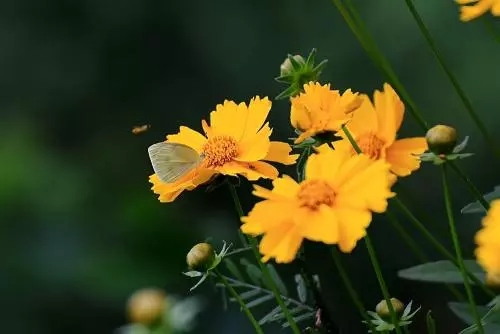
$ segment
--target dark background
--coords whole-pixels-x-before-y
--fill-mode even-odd
[[[370,94],[383,86],[383,78],[365,54],[330,1],[240,0],[204,1],[131,0],[113,1],[18,0],[0,2],[0,243],[2,258],[0,269],[1,333],[45,334],[50,333],[109,333],[126,322],[124,308],[128,296],[141,287],[160,286],[170,294],[187,295],[192,282],[180,274],[185,268],[185,255],[192,245],[210,236],[220,245],[223,240],[235,240],[236,218],[227,189],[220,188],[209,196],[202,191],[185,193],[172,204],[161,204],[151,191],[148,177],[152,172],[146,148],[184,125],[201,130],[200,120],[225,99],[247,101],[255,95],[274,97],[284,88],[272,80],[279,74],[279,66],[288,53],[307,54],[313,47],[318,49],[318,59],[330,60],[321,80],[340,90],[349,88]],[[498,165],[424,41],[403,1],[356,1],[365,22],[429,123],[445,123],[457,127],[462,136],[471,135],[468,150],[476,155],[461,164],[482,192],[490,191],[498,181]],[[428,1],[417,4],[445,59],[497,141],[499,85],[498,47],[481,22],[460,23],[457,6],[451,1]],[[411,299],[438,312],[446,309],[444,288],[438,286],[410,284],[397,279],[395,271],[418,263],[384,219],[379,219],[369,228],[393,294],[406,302]],[[438,171],[428,164],[401,184],[406,202],[439,238],[448,236]],[[233,308],[231,313],[223,313],[221,302],[207,283],[200,291],[212,304],[200,318],[200,325],[195,333],[250,333],[246,319]],[[342,313],[357,314],[343,298],[343,286],[338,283],[331,259],[318,248],[308,261],[321,274],[326,298],[335,305],[335,317],[345,319]],[[381,297],[363,246],[346,258],[353,282],[371,309]],[[274,138],[284,140],[291,135],[288,102],[276,101],[270,117]],[[471,257],[478,217],[460,216],[459,227],[466,255]],[[453,179],[455,212],[473,199],[462,184]],[[400,136],[422,136],[422,132],[408,114]],[[240,190],[245,209],[249,210],[254,200],[246,183]],[[153,125],[150,131],[139,136],[131,135],[131,127],[145,123]],[[441,258],[415,233],[421,247],[434,259]]]

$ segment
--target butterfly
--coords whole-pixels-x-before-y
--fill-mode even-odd
[[[172,183],[178,180],[187,173],[200,165],[204,157],[192,148],[186,145],[178,143],[161,142],[152,145],[148,148],[148,152],[154,171],[161,181],[168,183]]]

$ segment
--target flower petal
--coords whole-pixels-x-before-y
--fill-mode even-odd
[[[277,169],[273,166],[265,162],[260,161],[250,162],[240,162],[235,161],[224,164],[222,167],[216,169],[221,173],[227,175],[235,176],[239,174],[251,181],[259,180],[259,178],[263,178],[274,179],[278,177],[279,173]]]
[[[304,209],[300,211],[300,213],[295,215],[295,220],[297,225],[300,226],[300,232],[303,237],[312,241],[323,242],[327,244],[333,244],[338,242],[339,238],[338,227],[339,221],[334,211],[329,207],[323,205],[316,211],[312,211]]]
[[[292,212],[293,207],[293,203],[289,201],[281,201],[265,200],[256,204],[248,214],[248,216],[240,218],[244,225],[240,226],[243,233],[256,236],[265,233],[270,230],[274,229],[277,225],[282,224],[283,221],[289,219],[282,213]]]
[[[191,129],[189,127],[181,126],[179,132],[176,134],[166,136],[168,142],[178,143],[186,145],[194,149],[199,153],[201,153],[203,145],[206,143],[207,139],[203,135],[198,132]]]
[[[292,150],[291,146],[287,143],[275,141],[271,141],[267,155],[265,156],[263,160],[277,162],[282,164],[289,165],[294,164],[299,156],[298,154],[289,155]]]
[[[419,137],[417,138],[406,138],[395,141],[386,151],[386,159],[391,165],[391,171],[399,176],[405,176],[409,175],[420,167],[420,162],[418,155],[424,153],[428,148],[426,141],[424,137]]]
[[[338,217],[339,223],[338,225],[339,229],[338,233],[339,237],[338,245],[340,250],[345,253],[350,253],[355,247],[358,241],[366,235],[366,229],[370,224],[372,217],[371,211],[365,210],[360,210],[341,207],[335,210]]]
[[[239,151],[238,156],[234,159],[238,161],[251,162],[261,160],[266,156],[269,150],[270,144],[270,140],[269,138],[272,132],[267,123],[260,131],[246,136],[239,144]]]
[[[385,83],[383,86],[384,90],[381,92],[377,90],[374,93],[374,105],[379,125],[377,135],[379,137],[387,143],[392,143],[395,139],[402,122],[404,114],[404,105],[395,91],[389,84]]]
[[[254,185],[253,195],[261,198],[280,201],[281,200],[286,200],[295,199],[296,195],[301,187],[294,179],[287,175],[284,175],[281,177],[273,180],[273,189],[269,190],[257,185]]]
[[[265,234],[260,243],[260,251],[264,256],[261,260],[266,263],[270,258],[275,258],[275,263],[288,263],[294,260],[302,242],[303,238],[298,232],[297,227],[291,221],[289,222],[280,224]]]

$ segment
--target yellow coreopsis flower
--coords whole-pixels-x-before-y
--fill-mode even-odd
[[[289,165],[294,163],[299,155],[290,155],[291,149],[289,144],[283,142],[269,141],[272,130],[266,120],[272,104],[267,97],[262,99],[257,96],[251,100],[248,106],[244,103],[237,104],[227,100],[222,104],[217,105],[215,111],[210,112],[210,125],[202,119],[202,127],[206,136],[183,125],[178,134],[167,136],[167,142],[184,144],[194,149],[203,159],[199,166],[188,172],[177,181],[170,183],[162,182],[156,174],[150,175],[150,181],[153,185],[152,190],[159,195],[160,202],[171,202],[181,193],[185,190],[191,190],[204,183],[217,174],[221,174],[235,176],[240,175],[250,180],[256,180],[260,178],[278,178],[278,170],[270,164],[264,161],[271,161]]]
[[[490,10],[493,16],[500,16],[500,0],[455,0],[457,4],[461,5],[460,10],[460,20],[466,22],[474,19],[482,15]]]
[[[260,244],[260,251],[263,255],[263,262],[273,258],[279,263],[288,263],[294,259],[301,244],[304,239],[331,244],[337,244],[341,251],[349,253],[353,250],[359,240],[366,235],[366,230],[372,219],[372,212],[382,213],[387,209],[387,199],[395,195],[390,189],[393,182],[393,176],[389,170],[389,164],[383,160],[375,161],[362,154],[354,156],[345,151],[336,151],[326,148],[319,153],[310,156],[305,166],[305,180],[299,183],[286,175],[273,181],[273,189],[269,190],[256,185],[253,194],[264,199],[255,205],[246,217],[242,217],[243,224],[241,228],[243,232],[254,236],[264,234]]]
[[[331,90],[329,84],[323,85],[317,82],[311,82],[304,85],[304,92],[295,97],[291,98],[291,123],[293,127],[302,132],[295,141],[296,144],[301,142],[308,138],[321,133],[330,132],[336,132],[352,117],[351,112],[358,108],[362,101],[358,95],[358,93],[354,93],[349,89],[342,94],[337,90]]]
[[[496,285],[500,285],[500,200],[493,200],[491,204],[490,208],[487,214],[483,219],[482,224],[482,229],[478,231],[475,237],[475,242],[477,246],[475,253],[478,262],[487,273],[487,281],[491,284]]]
[[[363,102],[359,108],[353,112],[353,117],[346,127],[355,140],[362,152],[374,159],[384,159],[390,163],[392,172],[398,176],[407,176],[420,167],[420,162],[418,155],[423,153],[429,148],[424,137],[397,139],[397,133],[402,123],[404,115],[404,105],[397,94],[389,84],[384,84],[384,92],[376,91],[374,93],[373,104],[367,95],[362,95]],[[350,142],[342,131],[338,134],[344,138],[333,143],[334,149],[346,150],[353,154],[357,154]]]

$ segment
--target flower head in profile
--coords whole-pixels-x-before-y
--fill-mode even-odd
[[[500,0],[455,0],[457,4],[461,5],[460,10],[460,20],[466,22],[474,19],[484,14],[488,11],[491,11],[492,15],[496,16],[500,16]]]
[[[304,92],[295,97],[291,98],[291,123],[293,127],[302,132],[295,141],[296,144],[300,143],[309,137],[328,132],[337,132],[343,124],[350,120],[352,111],[359,107],[362,101],[357,93],[353,93],[350,89],[341,94],[338,90],[331,90],[329,84],[323,85],[317,82],[311,82],[304,85]]]
[[[373,159],[385,159],[391,166],[391,171],[398,176],[407,176],[420,167],[420,161],[418,155],[425,152],[428,148],[425,137],[397,139],[397,133],[402,124],[404,113],[404,105],[392,87],[388,84],[384,84],[384,91],[375,91],[372,103],[367,95],[362,96],[363,102],[361,106],[353,113],[353,117],[346,127],[355,140],[362,152]],[[338,133],[344,139],[333,143],[335,149],[350,151],[352,155],[357,154],[351,143],[343,132]]]
[[[328,244],[337,244],[341,251],[349,253],[353,250],[359,240],[366,235],[366,230],[372,219],[372,212],[384,212],[387,207],[387,199],[395,195],[390,189],[393,183],[393,177],[389,170],[389,164],[382,160],[375,161],[364,155],[352,155],[345,151],[335,151],[325,146],[321,153],[310,155],[305,168],[305,180],[299,183],[286,175],[273,181],[273,189],[269,190],[256,185],[253,194],[265,200],[256,204],[246,217],[242,217],[243,224],[241,228],[243,232],[254,236],[264,234],[260,244],[260,251],[263,255],[263,262],[273,258],[279,263],[291,262],[295,257],[303,239],[307,239]]]
[[[250,180],[256,180],[260,178],[268,178],[273,179],[278,176],[278,170],[266,161],[270,161],[285,164],[294,164],[298,155],[290,155],[291,147],[287,143],[271,141],[270,137],[272,130],[266,120],[272,104],[267,97],[262,99],[257,96],[251,100],[248,106],[244,103],[237,104],[232,101],[226,101],[216,106],[216,110],[210,113],[210,124],[202,120],[203,134],[181,125],[179,133],[167,136],[167,142],[184,144],[195,150],[202,158],[200,164],[172,183],[162,182],[156,173],[150,176],[150,181],[153,185],[152,190],[159,195],[160,202],[171,202],[181,193],[185,190],[191,190],[208,181],[215,175],[220,174],[233,176],[240,175]]]
[[[500,206],[500,200],[495,200],[491,202],[491,206],[487,214],[483,219],[482,224],[482,229],[478,231],[475,237],[475,242],[477,246],[475,253],[476,258],[479,263],[487,273],[487,281],[494,285],[500,285]]]

